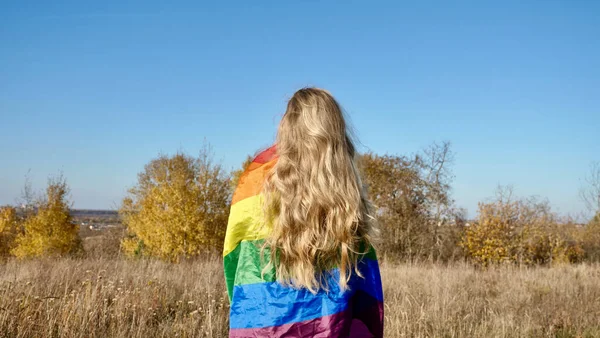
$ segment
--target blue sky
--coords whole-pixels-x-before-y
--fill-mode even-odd
[[[1,1],[0,12],[0,205],[16,202],[28,173],[35,188],[43,190],[47,177],[62,171],[70,184],[75,208],[111,208],[117,206],[145,164],[160,153],[172,154],[179,150],[196,155],[206,138],[225,167],[232,170],[250,153],[271,143],[287,99],[301,86],[316,85],[332,91],[348,112],[364,150],[393,154],[411,154],[435,141],[451,140],[456,154],[453,197],[474,216],[478,202],[492,196],[497,185],[513,185],[518,195],[547,197],[557,212],[574,214],[584,209],[577,192],[591,162],[600,160],[600,1],[454,1],[389,2],[296,0],[292,1],[165,2],[161,1],[49,2]]]

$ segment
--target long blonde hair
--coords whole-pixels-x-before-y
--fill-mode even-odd
[[[356,164],[356,150],[349,134],[342,110],[332,95],[325,90],[314,88],[305,88],[296,92],[288,103],[286,111],[279,125],[276,141],[277,161],[263,188],[267,218],[272,222],[273,230],[264,245],[270,249],[270,261],[275,267],[278,280],[287,285],[306,288],[313,292],[327,288],[325,270],[338,267],[340,272],[339,285],[344,290],[353,272],[359,274],[357,263],[360,254],[369,249],[376,233],[370,205],[365,193]]]

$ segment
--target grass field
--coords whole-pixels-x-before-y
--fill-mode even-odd
[[[203,262],[187,262],[175,265],[154,261],[131,261],[118,259],[65,259],[18,262],[13,260],[0,264],[0,337],[227,337],[228,305],[220,259]],[[600,266],[580,265],[525,269],[510,267],[479,270],[464,264],[445,266],[430,264],[383,264],[382,271],[384,285],[386,320],[386,337],[600,337]]]

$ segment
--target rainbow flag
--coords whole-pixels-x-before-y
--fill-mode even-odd
[[[260,258],[260,247],[271,230],[268,226],[261,225],[259,221],[262,216],[262,186],[269,172],[277,161],[275,148],[271,147],[257,156],[241,176],[233,197],[224,246],[224,269],[230,304],[230,337],[383,337],[383,295],[379,268],[375,252],[371,250],[359,260],[359,268],[364,278],[353,276],[347,290],[340,290],[338,285],[339,271],[335,268],[328,273],[329,291],[320,290],[316,295],[305,289],[295,289],[278,283],[273,269],[261,276],[264,265]],[[270,253],[266,249],[265,258]]]

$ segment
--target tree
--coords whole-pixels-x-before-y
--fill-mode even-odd
[[[230,190],[230,179],[224,174],[220,165],[213,164],[209,150],[206,146],[197,159],[179,153],[173,156],[161,156],[151,161],[139,175],[137,185],[129,191],[129,196],[124,199],[119,212],[130,236],[121,243],[125,252],[131,255],[142,255],[158,257],[162,259],[176,262],[182,257],[192,257],[204,252],[221,249],[229,210]]]
[[[457,245],[460,238],[461,229],[459,220],[465,217],[464,211],[456,207],[450,194],[451,190],[451,183],[454,177],[450,167],[454,161],[454,153],[452,152],[450,142],[446,141],[441,143],[435,142],[424,149],[421,153],[417,155],[415,160],[421,169],[422,174],[425,184],[426,207],[428,211],[428,227],[427,231],[430,236],[431,248],[429,256],[433,259],[449,259],[458,254]]]
[[[0,207],[0,257],[5,257],[9,255],[11,250],[14,246],[14,241],[16,237],[18,224],[18,220],[15,208],[9,206]]]
[[[590,165],[590,171],[588,175],[584,178],[584,184],[580,190],[580,195],[582,199],[586,205],[589,211],[595,215],[600,213],[600,162],[595,162]]]
[[[584,249],[586,255],[586,259],[593,262],[600,262],[600,212],[597,212],[590,222],[585,225],[583,232],[582,245]]]
[[[440,144],[435,142],[422,151],[422,154],[417,155],[416,160],[417,164],[421,167],[424,172],[423,176],[426,183],[427,191],[427,202],[432,213],[433,219],[436,223],[449,221],[452,214],[450,210],[453,205],[453,202],[450,197],[451,182],[454,177],[450,168],[454,160],[454,155],[452,151],[450,142],[444,142]]]
[[[582,187],[580,189],[580,197],[585,204],[589,212],[591,212],[593,216],[591,220],[585,226],[581,242],[586,254],[586,260],[597,262],[600,261],[600,162],[593,162],[590,166],[590,170],[587,176],[584,178]]]
[[[512,189],[499,189],[497,192],[497,200],[490,203],[479,203],[479,218],[477,222],[466,229],[461,245],[465,250],[468,256],[477,263],[484,265],[511,261],[514,250],[514,246],[516,234],[514,230],[515,226],[514,224],[518,218],[518,206],[512,199]]]
[[[459,237],[455,221],[462,212],[453,206],[453,202],[450,196],[450,184],[452,176],[449,166],[452,162],[453,156],[448,141],[441,144],[435,143],[413,157],[386,155],[382,156],[370,153],[360,156],[359,162],[369,194],[377,210],[377,215],[382,231],[383,242],[381,246],[385,254],[400,258],[409,258],[448,259],[455,254]]]
[[[381,227],[383,240],[381,247],[383,254],[398,257],[412,257],[424,254],[425,242],[429,239],[422,233],[427,223],[428,213],[426,206],[426,185],[420,174],[420,169],[416,163],[404,157],[387,155],[381,156],[369,153],[360,157],[360,164],[370,197],[376,209],[376,215]]]
[[[61,176],[54,179],[50,179],[48,185],[45,198],[36,202],[35,205],[36,212],[29,215],[24,219],[21,226],[22,230],[17,236],[15,240],[15,247],[10,251],[13,255],[19,258],[62,255],[78,253],[82,250],[81,241],[78,234],[79,230],[78,225],[73,222],[69,211],[69,203],[66,198],[69,192],[68,186],[64,178]]]
[[[487,203],[479,203],[479,219],[471,226],[466,228],[460,245],[464,248],[468,258],[480,265],[486,265],[502,263],[538,264],[547,264],[579,261],[583,256],[583,250],[567,231],[562,231],[563,225],[559,224],[547,201],[539,201],[535,198],[519,199],[514,199],[512,188],[500,187],[497,192],[495,200]]]

